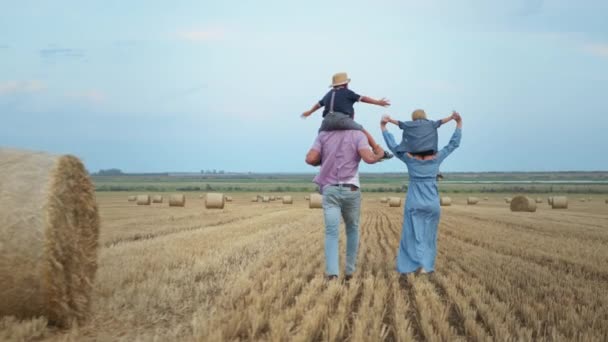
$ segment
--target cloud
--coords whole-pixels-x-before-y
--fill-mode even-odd
[[[60,57],[69,58],[83,58],[85,55],[85,51],[78,49],[67,48],[63,48],[51,46],[47,48],[41,49],[39,51],[40,57],[48,59],[49,58],[62,58]]]
[[[582,47],[586,53],[599,57],[608,58],[608,44],[588,44]]]
[[[226,30],[219,28],[212,28],[208,29],[198,29],[179,31],[174,36],[179,40],[193,42],[198,42],[219,41],[224,40],[226,36]]]
[[[103,92],[96,90],[86,90],[84,91],[70,92],[65,95],[68,98],[74,100],[88,103],[93,104],[100,104],[106,101],[106,96]]]
[[[30,80],[26,81],[9,81],[0,83],[0,96],[3,95],[20,94],[37,93],[43,91],[47,89],[46,85],[42,81],[36,80]]]

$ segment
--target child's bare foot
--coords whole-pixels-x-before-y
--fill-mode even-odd
[[[387,160],[393,158],[394,156],[393,154],[387,151],[384,151],[384,155],[381,160]]]

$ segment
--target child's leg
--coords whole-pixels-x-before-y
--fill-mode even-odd
[[[347,115],[339,112],[332,113],[328,113],[322,122],[319,132],[324,131],[349,130],[361,130],[364,128],[357,123],[351,118]]]

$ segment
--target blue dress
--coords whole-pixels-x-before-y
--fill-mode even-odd
[[[436,177],[442,161],[459,146],[461,138],[461,129],[457,128],[447,146],[440,150],[433,160],[420,160],[410,157],[404,153],[399,153],[395,150],[398,145],[395,141],[393,135],[387,131],[383,131],[383,135],[388,148],[401,160],[407,165],[410,180],[406,197],[402,234],[397,257],[397,271],[401,273],[411,273],[421,267],[428,272],[434,271],[436,252],[437,230],[440,217],[440,203]]]

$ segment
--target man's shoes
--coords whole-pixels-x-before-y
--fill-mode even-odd
[[[349,282],[353,277],[353,275],[345,275],[344,280],[346,281],[344,282]]]
[[[336,275],[327,275],[325,278],[326,281],[333,281],[338,279],[338,276]]]

